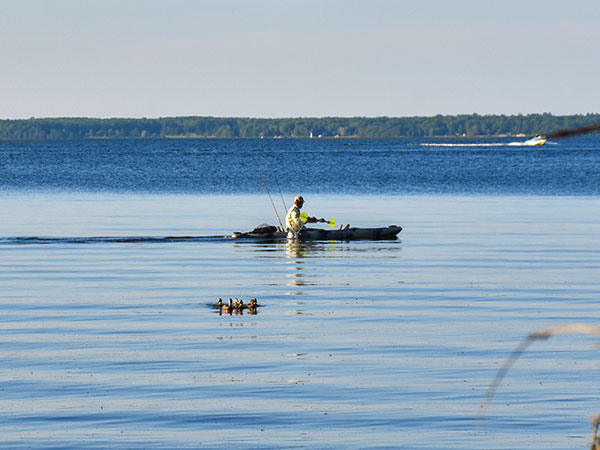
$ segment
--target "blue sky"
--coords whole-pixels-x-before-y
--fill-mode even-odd
[[[596,88],[600,71],[600,1],[596,0],[321,0],[0,0],[0,119],[38,117],[158,117],[190,115],[244,117],[401,116],[474,113],[485,114],[553,113],[562,114],[600,112],[600,90]]]

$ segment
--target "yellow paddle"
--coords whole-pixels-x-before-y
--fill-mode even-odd
[[[335,219],[327,220],[323,218],[319,219],[317,219],[317,222],[327,223],[328,224],[333,228],[335,225]],[[306,212],[302,212],[300,215],[300,217],[303,222],[307,222],[308,218],[308,214]]]

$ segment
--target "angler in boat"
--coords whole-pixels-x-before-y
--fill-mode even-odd
[[[303,196],[299,195],[294,198],[294,203],[287,213],[285,222],[286,224],[286,229],[288,233],[288,237],[297,239],[305,223],[316,223],[317,219],[314,217],[308,217],[307,215],[305,220],[302,220],[303,218],[300,211],[304,203]]]
[[[396,225],[391,225],[387,227],[371,228],[360,228],[347,226],[332,230],[305,227],[305,223],[328,223],[332,229],[335,224],[335,219],[328,220],[321,218],[309,217],[307,213],[300,211],[305,202],[301,194],[295,197],[293,206],[289,209],[285,219],[286,227],[282,224],[267,187],[268,193],[280,226],[278,227],[267,224],[263,224],[248,232],[233,232],[232,239],[255,239],[270,241],[283,239],[307,241],[312,240],[361,240],[396,239],[402,228]]]
[[[260,225],[253,230],[248,232],[234,232],[232,238],[237,239],[246,238],[250,239],[271,240],[277,240],[282,239],[308,241],[311,240],[369,240],[396,239],[403,227],[395,225],[391,225],[387,227],[371,228],[362,228],[346,226],[346,227],[341,226],[337,229],[329,229],[309,228],[305,227],[305,223],[315,223],[320,222],[329,224],[333,228],[335,224],[335,219],[328,220],[321,218],[310,217],[304,212],[300,212],[304,202],[303,197],[299,195],[294,200],[294,204],[289,210],[286,217],[286,229],[266,224]]]

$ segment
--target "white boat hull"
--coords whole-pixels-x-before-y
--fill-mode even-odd
[[[545,144],[547,140],[545,137],[540,136],[536,136],[524,142],[524,145],[531,146],[536,146],[543,145]]]

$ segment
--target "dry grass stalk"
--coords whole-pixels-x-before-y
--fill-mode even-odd
[[[532,343],[538,340],[544,340],[556,335],[569,334],[591,334],[600,336],[600,327],[592,325],[576,323],[574,324],[560,325],[533,332],[520,342],[498,370],[495,377],[486,391],[482,404],[480,405],[479,418],[483,418],[487,407],[498,387],[510,369],[516,361]],[[600,442],[597,441],[597,437],[598,422],[600,422],[600,414],[596,419],[594,426],[594,442],[592,445],[592,450],[600,450]]]
[[[600,436],[598,436],[598,429],[600,422],[600,414],[594,418],[593,423],[593,433],[591,446],[590,450],[600,450]]]

